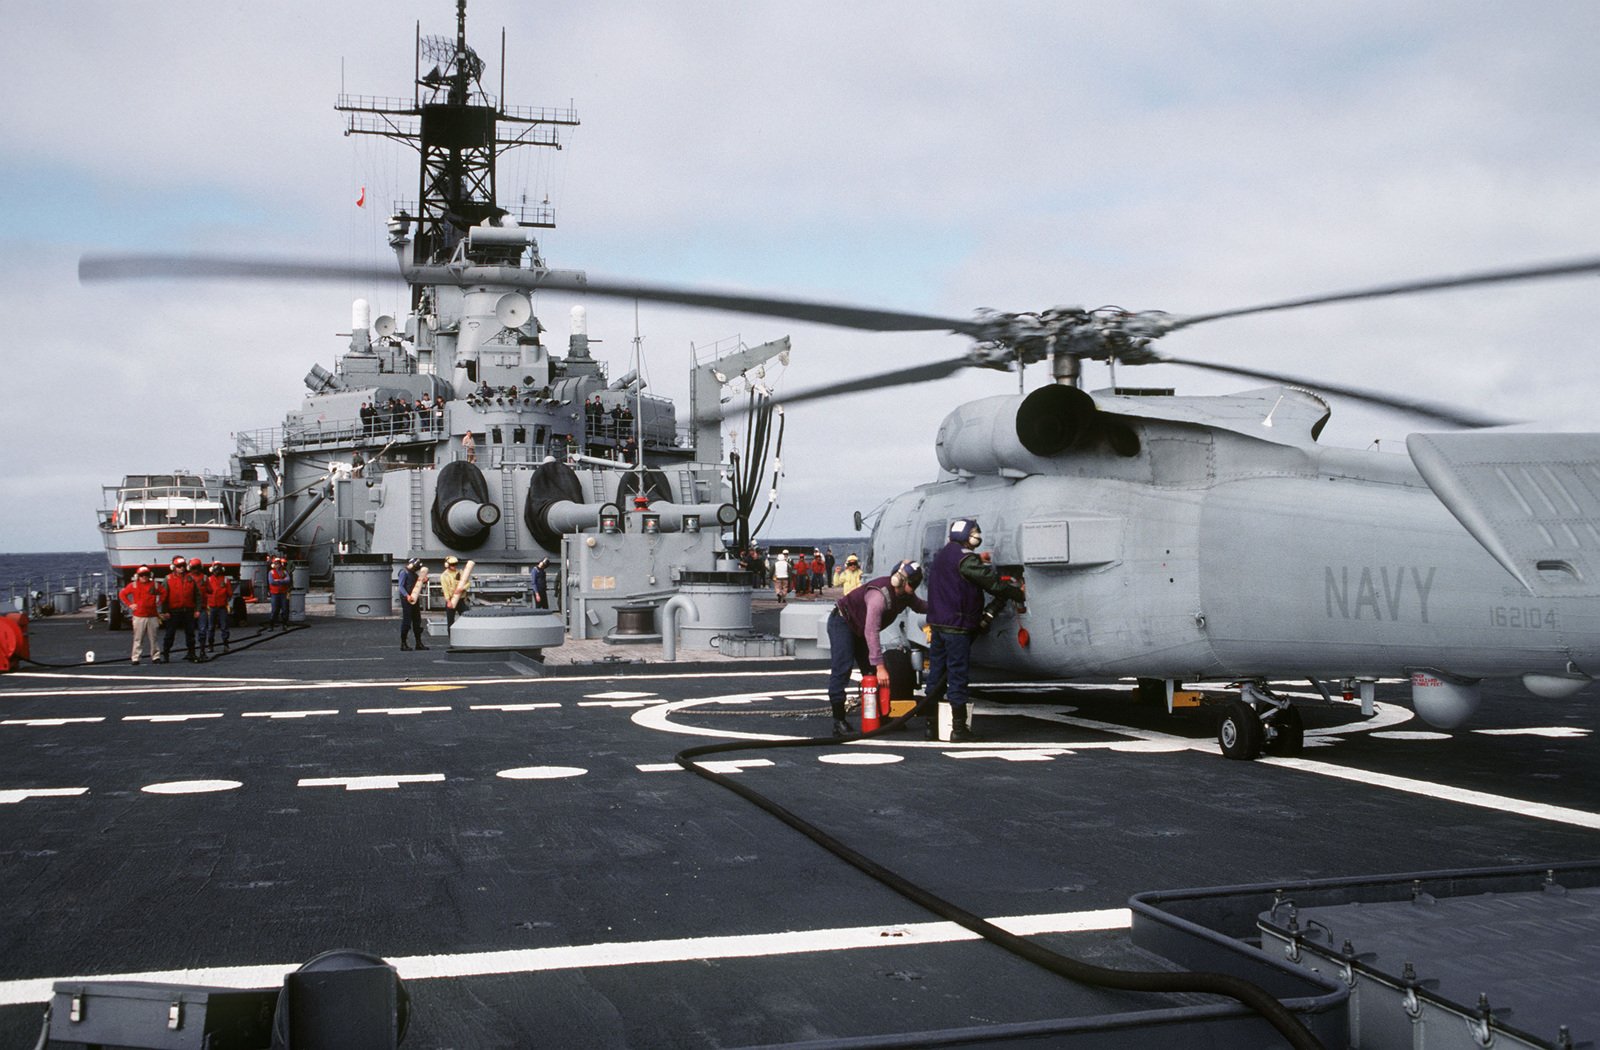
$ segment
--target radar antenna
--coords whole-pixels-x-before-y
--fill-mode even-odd
[[[556,224],[551,206],[520,203],[509,209],[496,203],[496,161],[501,154],[525,144],[560,149],[560,129],[580,124],[574,108],[509,107],[485,91],[481,80],[485,63],[466,42],[466,0],[457,0],[457,35],[422,37],[418,25],[413,98],[409,99],[340,94],[335,109],[348,114],[346,135],[375,135],[406,143],[422,155],[417,202],[395,202],[397,216],[416,225],[411,257],[415,263],[447,264],[467,229],[486,223],[551,228]],[[433,64],[425,74],[421,68],[425,61]]]

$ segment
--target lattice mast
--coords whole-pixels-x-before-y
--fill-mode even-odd
[[[500,97],[488,95],[481,81],[485,63],[466,43],[466,0],[457,0],[457,34],[423,37],[417,24],[413,99],[340,95],[335,109],[349,113],[346,134],[376,135],[399,141],[417,150],[420,156],[418,201],[395,203],[395,214],[415,222],[412,259],[419,263],[447,263],[469,227],[508,215],[521,227],[554,227],[554,212],[549,203],[502,206],[496,198],[496,162],[500,155],[522,145],[560,149],[559,128],[579,124],[574,108],[504,107],[505,35],[502,29]],[[425,61],[433,64],[425,75],[421,70]]]

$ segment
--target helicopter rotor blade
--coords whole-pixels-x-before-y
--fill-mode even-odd
[[[1346,292],[1304,297],[1225,311],[1174,317],[1164,325],[1164,331],[1170,332],[1205,322],[1329,303],[1353,301],[1493,284],[1600,273],[1600,257],[1405,282]]]
[[[532,291],[553,290],[737,312],[877,332],[947,331],[977,336],[980,330],[975,321],[897,311],[734,292],[700,290],[591,277],[581,271],[466,267],[417,266],[401,274],[391,267],[212,256],[146,254],[142,255],[85,255],[80,259],[79,276],[85,282],[145,279],[388,280],[402,275],[412,283],[454,285],[489,283]]]
[[[1368,389],[1291,376],[1275,372],[1247,368],[1194,359],[1158,355],[1152,363],[1172,364],[1306,388],[1318,392],[1324,392],[1396,410],[1451,426],[1472,429],[1510,425],[1513,421],[1482,415],[1463,409],[1395,396]]]
[[[942,379],[975,364],[969,357],[964,357],[915,366],[909,368],[798,391],[794,394],[773,398],[773,403],[782,408],[815,400]],[[728,418],[723,413],[702,414],[701,419]]]
[[[814,400],[943,379],[974,364],[968,356],[920,365],[904,369],[807,389],[776,399],[778,405],[789,406]]]

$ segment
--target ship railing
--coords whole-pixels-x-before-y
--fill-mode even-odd
[[[443,433],[443,420],[434,413],[420,415],[412,410],[394,415],[362,420],[358,418],[310,421],[283,427],[235,432],[236,446],[241,457],[248,458],[274,455],[280,448],[299,449],[362,444],[383,444],[397,439],[419,441],[436,440]]]
[[[504,466],[517,467],[533,467],[542,463],[554,453],[550,445],[519,445],[515,444],[499,445],[491,443],[477,446],[470,452],[457,448],[435,459],[440,462],[466,461],[494,469]]]
[[[357,110],[371,112],[405,114],[418,114],[418,105],[413,98],[340,94],[336,101],[336,110]]]

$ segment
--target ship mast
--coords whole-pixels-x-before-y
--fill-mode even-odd
[[[418,151],[421,160],[417,202],[395,202],[395,214],[415,222],[412,261],[423,265],[448,263],[467,229],[488,219],[502,221],[508,216],[518,226],[553,228],[554,211],[548,203],[503,207],[496,200],[496,161],[501,154],[523,145],[560,149],[560,127],[580,124],[574,108],[508,107],[482,87],[483,60],[466,43],[466,0],[457,0],[457,32],[454,38],[443,36],[422,37],[418,26],[413,98],[407,99],[340,94],[335,109],[348,113],[346,134],[376,135],[399,141]],[[535,243],[533,264],[542,266]],[[421,72],[423,62],[433,63],[427,74]],[[502,86],[505,43],[502,36]]]

